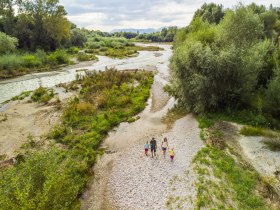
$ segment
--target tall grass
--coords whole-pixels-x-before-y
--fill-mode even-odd
[[[13,54],[8,54],[0,56],[0,70],[8,70],[19,69],[24,66],[24,61],[21,55]]]
[[[259,178],[257,173],[244,165],[237,162],[231,155],[224,151],[213,147],[207,146],[200,150],[194,159],[196,165],[195,169],[198,175],[199,183],[196,184],[198,188],[197,193],[196,208],[199,209],[269,209],[269,207],[265,205],[264,199],[257,193],[257,189]]]
[[[249,126],[245,126],[241,129],[240,134],[247,136],[262,136],[266,137],[273,138],[277,137],[277,134],[269,130],[256,127]]]
[[[62,64],[68,64],[70,63],[70,59],[68,54],[63,50],[58,50],[47,55],[44,51],[40,50],[39,49],[36,53],[32,53],[18,54],[14,53],[10,54],[5,54],[0,56],[0,78],[10,77],[15,75],[19,75],[34,71],[34,70],[46,67],[50,67]]]

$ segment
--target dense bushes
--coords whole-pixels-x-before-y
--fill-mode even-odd
[[[68,54],[63,50],[58,50],[54,52],[48,54],[41,50],[37,50],[36,53],[30,53],[20,54],[16,53],[6,54],[0,56],[0,76],[4,69],[5,71],[3,77],[10,77],[14,75],[20,75],[30,71],[29,70],[39,69],[41,68],[52,67],[63,64],[68,64],[70,63],[70,59]],[[2,77],[1,75],[0,78]]]
[[[158,47],[143,47],[137,46],[132,42],[124,38],[114,37],[101,37],[94,33],[90,35],[89,34],[87,46],[89,48],[84,52],[88,53],[92,53],[96,54],[110,57],[115,58],[121,58],[138,55],[137,54],[137,52],[140,51],[144,50],[151,51],[157,51],[162,49]]]
[[[87,61],[94,60],[98,60],[98,59],[94,54],[80,53],[77,55],[77,59],[80,61]]]
[[[62,50],[58,50],[54,52],[49,55],[47,59],[48,59],[48,63],[51,65],[65,64],[69,64],[70,62],[70,60],[68,54],[67,55],[66,51]]]
[[[79,193],[81,193],[81,189],[85,186],[87,179],[85,175],[87,172],[87,166],[84,161],[76,159],[71,153],[56,148],[52,148],[48,151],[40,152],[31,155],[22,162],[11,168],[2,170],[0,173],[0,203],[1,209],[70,209],[78,205],[76,198]]]
[[[85,76],[79,78],[73,84],[82,86],[80,95],[72,100],[65,109],[62,118],[62,123],[54,128],[49,135],[52,138],[63,145],[58,144],[48,149],[44,148],[44,151],[33,154],[26,155],[23,160],[16,165],[4,170],[0,171],[0,205],[2,209],[79,209],[78,197],[84,188],[89,176],[89,170],[94,162],[98,153],[98,148],[101,142],[110,130],[115,126],[124,121],[131,121],[131,117],[143,110],[150,93],[150,88],[153,82],[153,73],[141,71],[135,72],[121,72],[113,70],[109,70],[104,72],[99,72],[89,73]],[[32,97],[41,98],[41,96],[46,94],[47,90],[40,88],[34,92]]]
[[[31,97],[32,100],[36,102],[45,103],[46,103],[51,100],[54,96],[54,93],[52,89],[50,90],[47,89],[42,87],[40,87],[34,91]]]
[[[273,13],[274,10],[268,11],[265,10],[259,14],[249,6],[247,7],[240,5],[234,10],[227,10],[223,18],[213,24],[203,21],[199,14],[187,28],[180,30],[176,38],[174,54],[171,61],[171,65],[173,77],[173,84],[170,91],[174,93],[179,98],[181,103],[187,106],[193,111],[197,113],[217,112],[250,109],[258,115],[266,119],[270,119],[271,115],[279,118],[279,95],[276,94],[279,90],[280,85],[278,77],[279,67],[279,46],[278,39],[272,25],[275,21],[267,22],[263,22],[263,15],[268,13]],[[274,34],[274,37],[268,36],[265,34]],[[268,33],[267,30],[272,30],[273,33]],[[219,16],[223,13],[219,12]]]
[[[18,40],[16,38],[12,37],[9,36],[4,33],[0,32],[0,55],[5,53],[9,53],[15,51],[16,47],[18,43]]]

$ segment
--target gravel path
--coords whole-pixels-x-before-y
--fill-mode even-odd
[[[192,159],[198,151],[203,145],[199,137],[199,131],[197,122],[191,114],[176,122],[172,130],[155,136],[159,145],[163,138],[167,137],[169,141],[169,146],[174,148],[175,152],[175,158],[174,163],[170,161],[169,157],[163,158],[161,149],[157,153],[157,158],[153,158],[144,156],[143,147],[147,138],[143,138],[136,141],[128,147],[122,149],[113,154],[105,156],[101,161],[103,166],[106,165],[111,169],[106,172],[96,168],[95,171],[102,171],[99,178],[107,172],[106,181],[102,180],[98,185],[99,179],[95,180],[94,188],[96,193],[98,188],[102,188],[102,197],[92,199],[90,205],[84,205],[81,209],[119,209],[123,210],[160,209],[193,209],[193,201],[196,195],[195,188],[195,183],[196,179],[191,166]]]
[[[153,159],[143,155],[143,147],[145,139],[127,148],[114,161],[114,166],[108,184],[109,191],[112,192],[110,201],[113,201],[113,206],[117,209],[129,209],[133,210],[148,209],[167,209],[172,206],[176,209],[188,209],[193,208],[192,201],[195,195],[195,177],[193,173],[191,165],[192,159],[197,152],[203,145],[199,137],[199,131],[196,120],[190,115],[178,120],[171,131],[156,138],[159,144],[165,135],[169,140],[169,146],[174,147],[175,153],[175,159],[172,163],[169,158],[164,159],[161,150],[158,151],[158,157]]]
[[[169,73],[168,62],[172,52],[169,46],[165,46],[165,51],[162,51],[163,55],[159,57],[163,61],[156,64],[157,72],[152,90],[152,97],[148,100],[148,104],[143,112],[139,114],[140,119],[133,123],[122,123],[114,131],[110,132],[108,137],[105,141],[103,146],[109,152],[98,159],[93,169],[94,174],[86,190],[81,197],[81,210],[136,210],[149,209],[153,210],[160,209],[193,209],[193,201],[196,195],[195,188],[196,177],[193,172],[191,163],[194,156],[203,145],[202,141],[200,140],[198,124],[192,115],[188,115],[176,122],[171,130],[167,130],[167,126],[162,122],[162,118],[167,114],[168,110],[174,106],[174,98],[170,98],[163,90],[164,85],[168,83]],[[153,159],[144,155],[144,145],[146,141],[150,141],[153,136],[157,139],[159,149],[157,153],[158,157]],[[175,159],[172,163],[169,158],[163,159],[160,147],[162,141],[164,137],[168,137],[169,146],[174,148],[175,152]],[[152,65],[156,59],[152,58]]]

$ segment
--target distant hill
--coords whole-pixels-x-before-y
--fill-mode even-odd
[[[111,31],[111,33],[120,32],[131,32],[138,33],[139,31],[139,34],[149,33],[153,33],[154,32],[159,31],[159,29],[150,28],[144,29],[136,29],[130,28],[128,29],[115,29]]]

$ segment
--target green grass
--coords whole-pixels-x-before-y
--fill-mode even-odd
[[[198,116],[196,118],[199,124],[200,132],[200,136],[201,140],[205,141],[206,140],[205,133],[205,129],[208,128],[209,128],[214,125],[215,121],[206,117],[202,115]]]
[[[90,37],[88,38],[87,49],[84,51],[87,53],[95,54],[99,55],[106,56],[113,58],[121,58],[137,56],[139,51],[156,51],[163,50],[162,48],[155,46],[147,46],[143,47],[141,46],[137,46],[132,42],[128,40],[123,38],[113,37],[102,37],[96,36],[98,37]]]
[[[11,100],[14,100],[12,101],[17,100],[22,100],[29,96],[30,95],[32,91],[27,91],[23,92],[19,95],[12,98]]]
[[[245,126],[240,130],[240,134],[244,135],[245,136],[262,136],[272,138],[276,138],[277,136],[277,134],[276,133],[266,129],[255,127],[249,126]]]
[[[197,193],[196,208],[198,209],[202,208],[209,209],[255,209],[257,210],[270,209],[265,203],[263,198],[256,193],[259,180],[258,174],[251,168],[240,164],[230,155],[226,152],[212,147],[207,146],[199,151],[193,161],[196,165],[195,169],[200,181],[197,184]]]
[[[256,127],[269,128],[279,130],[280,128],[280,121],[270,116],[262,115],[258,114],[256,111],[248,110],[244,109],[246,110],[235,111],[231,111],[220,113],[209,113],[207,114],[207,118],[217,121],[226,121],[235,122],[240,124],[249,125]]]
[[[91,169],[96,160],[97,155],[104,152],[98,148],[102,141],[107,135],[110,130],[122,122],[128,121],[134,116],[144,109],[147,100],[150,94],[150,89],[153,82],[153,73],[141,71],[133,72],[122,72],[114,70],[110,70],[103,72],[99,72],[87,73],[85,77],[80,77],[72,83],[82,87],[79,96],[70,101],[63,111],[63,115],[60,124],[54,127],[48,136],[59,144],[47,149],[45,148],[38,152],[28,152],[27,154],[19,156],[17,165],[11,167],[0,171],[0,209],[80,209],[80,204],[78,198],[84,189],[89,178]],[[28,143],[28,147],[33,148],[35,145],[31,138]],[[40,93],[46,91],[40,90]]]
[[[198,115],[197,120],[199,124],[199,128],[201,129],[208,128],[214,125],[215,122],[211,119],[204,116],[199,116]]]
[[[266,139],[262,142],[272,151],[279,152],[280,150],[280,138],[276,138],[274,139]]]
[[[77,59],[80,61],[85,61],[98,60],[98,59],[94,54],[80,53],[77,55]]]
[[[31,97],[31,99],[35,102],[43,103],[47,103],[49,101],[54,97],[54,93],[52,89],[50,90],[47,89],[43,87],[40,87],[34,91]]]
[[[62,50],[58,50],[54,52],[48,54],[41,50],[37,50],[37,53],[25,53],[23,54],[17,53],[1,55],[0,58],[0,79],[23,75],[29,73],[35,72],[46,71],[51,69],[60,65],[70,64],[70,58],[66,51]]]

